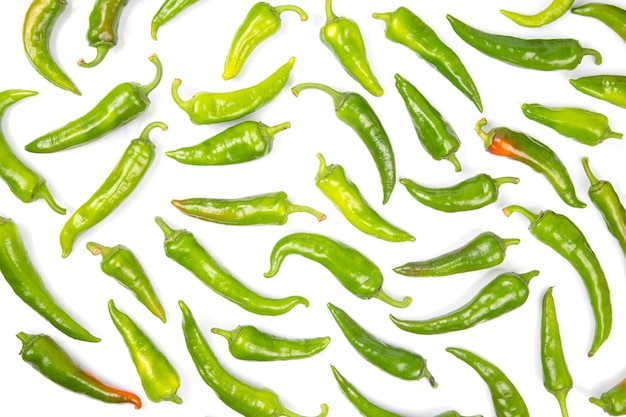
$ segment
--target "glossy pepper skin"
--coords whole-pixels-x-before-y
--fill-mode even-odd
[[[588,146],[596,146],[608,138],[622,139],[624,134],[612,131],[609,126],[608,119],[605,115],[580,108],[560,108],[548,107],[538,104],[530,104],[526,103],[521,106],[524,115],[529,119],[535,121],[553,129],[562,135],[573,139]]]
[[[155,157],[155,147],[149,138],[150,132],[156,128],[167,130],[167,125],[161,122],[153,122],[146,126],[138,138],[131,141],[124,153],[112,171],[102,184],[87,201],[76,210],[64,226],[60,234],[60,242],[62,250],[62,257],[67,257],[71,252],[75,239],[82,233],[101,222],[121,204],[125,201],[139,184],[145,175]]]
[[[409,179],[400,179],[400,184],[404,185],[411,196],[421,203],[434,209],[445,212],[457,212],[475,210],[496,202],[499,195],[499,187],[504,184],[517,184],[520,179],[513,177],[504,177],[494,178],[486,174],[479,174],[449,187],[434,188],[421,185]]]
[[[609,336],[612,325],[612,309],[610,297],[610,290],[603,270],[596,256],[582,232],[568,217],[546,209],[538,214],[533,213],[521,206],[513,205],[503,208],[504,214],[508,216],[513,213],[518,212],[525,216],[530,221],[529,230],[538,240],[550,247],[567,260],[579,274],[585,286],[588,293],[595,320],[595,329],[593,341],[587,356],[593,356]]]
[[[99,255],[103,256],[100,265],[103,272],[116,280],[123,286],[132,292],[135,297],[153,314],[157,317],[164,323],[166,322],[166,317],[164,309],[144,269],[137,258],[130,249],[122,245],[117,245],[113,247],[107,247],[94,242],[88,242],[86,246],[89,251],[95,256]]]
[[[275,392],[266,388],[258,388],[236,378],[222,367],[200,330],[190,310],[183,301],[178,301],[183,315],[183,332],[187,348],[198,372],[204,381],[227,406],[244,416],[273,417],[277,416],[294,417],[303,417],[287,409],[286,409]],[[327,404],[321,404],[322,411],[317,417],[324,417],[329,413]]]
[[[519,25],[527,27],[540,27],[548,24],[556,20],[565,14],[572,6],[575,0],[553,0],[549,6],[537,13],[532,15],[527,15],[505,10],[500,10],[501,13]]]
[[[181,163],[191,165],[227,165],[247,162],[264,157],[270,153],[273,148],[274,135],[290,127],[290,123],[286,122],[275,126],[269,126],[261,122],[249,121],[244,121],[228,128],[212,137],[195,145],[166,152],[167,156]]]
[[[457,54],[446,44],[440,39],[436,32],[414,13],[405,7],[401,7],[390,13],[374,13],[372,17],[382,20],[386,23],[385,34],[386,38],[392,41],[403,45],[413,51],[432,66],[445,77],[468,98],[472,101],[479,111],[483,112],[483,106],[479,92],[473,80]]]
[[[90,373],[82,369],[51,337],[44,334],[34,335],[21,332],[16,335],[23,345],[20,354],[23,360],[28,363],[40,373],[55,383],[74,392],[83,394],[106,403],[132,403],[136,409],[140,409],[142,405],[141,399],[134,394],[111,386],[104,383]]]
[[[278,32],[281,27],[281,13],[289,11],[299,14],[301,21],[305,21],[309,18],[304,10],[297,6],[291,5],[272,6],[265,2],[257,2],[250,10],[236,32],[227,56],[222,77],[225,81],[237,76],[248,58],[255,48],[265,40]]]
[[[176,394],[181,382],[178,373],[165,356],[154,343],[134,321],[126,314],[118,309],[111,299],[108,304],[108,310],[112,321],[125,342],[133,362],[140,377],[143,388],[149,399],[154,402],[171,401],[177,404],[182,404],[182,399]]]
[[[193,124],[210,124],[224,122],[238,119],[257,110],[272,101],[282,90],[286,86],[290,73],[295,62],[295,57],[291,57],[289,61],[264,80],[253,86],[230,92],[198,92],[190,99],[186,101],[179,96],[178,91],[182,81],[178,78],[173,81],[171,91],[174,100],[179,107],[188,114]]]
[[[57,203],[46,185],[46,180],[40,175],[20,160],[14,153],[8,143],[4,134],[0,127],[0,176],[7,184],[9,188],[18,199],[25,203],[30,203],[36,200],[43,199],[49,206],[54,211],[60,214],[65,214],[66,210]],[[0,93],[0,124],[4,114],[10,106],[23,99],[37,94],[37,92],[25,90],[7,90]]]
[[[305,83],[296,85],[292,89],[293,94],[298,96],[302,90],[311,89],[316,89],[329,94],[334,103],[336,116],[355,131],[366,146],[373,158],[378,170],[383,190],[383,205],[387,202],[395,186],[396,176],[395,158],[390,140],[380,120],[366,99],[358,93],[352,92],[339,92],[325,85],[314,83]]]
[[[275,361],[292,360],[306,358],[313,356],[323,351],[330,342],[330,337],[321,337],[309,339],[289,339],[264,332],[253,326],[249,325],[241,325],[232,330],[228,330],[216,328],[211,329],[212,333],[222,336],[227,340],[230,352],[235,358],[250,361]]]
[[[403,348],[391,345],[379,339],[366,330],[343,310],[329,303],[327,305],[333,317],[348,341],[357,352],[367,361],[382,370],[400,379],[411,381],[416,381],[426,377],[430,384],[434,389],[438,385],[434,378],[427,368],[425,359],[421,355],[407,350]]]
[[[584,56],[589,55],[594,56],[596,65],[601,64],[602,58],[599,52],[593,49],[583,48],[577,40],[573,39],[524,39],[510,36],[487,33],[474,28],[451,16],[446,15],[456,34],[469,45],[486,55],[503,62],[519,67],[543,71],[566,70],[572,70],[580,64]]]
[[[573,183],[565,166],[555,153],[546,145],[532,137],[505,127],[496,127],[487,132],[482,129],[487,124],[487,120],[483,118],[477,122],[475,129],[479,137],[483,140],[486,151],[498,156],[503,156],[524,163],[547,179],[564,202],[574,208],[583,208],[587,205],[578,199]]]
[[[535,270],[523,274],[513,273],[500,274],[485,286],[466,304],[451,312],[438,317],[422,320],[413,320],[399,319],[390,314],[391,321],[401,329],[415,334],[440,334],[463,330],[473,327],[480,323],[494,319],[522,306],[528,298],[530,292],[528,286],[531,279],[540,273]]]
[[[169,226],[158,216],[155,221],[165,234],[164,247],[166,256],[178,263],[193,274],[206,285],[218,294],[246,310],[256,314],[274,316],[285,314],[300,303],[308,307],[308,301],[302,297],[295,296],[279,299],[267,298],[254,292],[221,266],[217,262],[195,238],[193,234],[183,229],[175,230]]]
[[[29,61],[39,74],[56,86],[78,95],[82,94],[72,81],[63,71],[55,61],[49,49],[50,38],[56,22],[67,6],[67,0],[33,0],[27,11],[24,21],[22,36],[24,50]]]
[[[495,266],[503,262],[506,253],[506,249],[510,246],[519,244],[520,239],[503,239],[492,232],[483,232],[464,245],[452,251],[427,260],[410,262],[398,267],[394,268],[394,271],[405,276],[418,277],[436,277],[445,276],[488,268]]]
[[[94,336],[67,313],[63,309],[54,299],[45,286],[44,282],[32,263],[24,245],[18,227],[11,219],[0,217],[0,272],[18,297],[55,327],[65,334],[75,339],[91,342],[97,342],[101,340]]]
[[[318,153],[318,158],[320,162],[319,169],[315,179],[316,185],[324,194],[340,211],[347,220],[358,229],[367,234],[391,242],[416,241],[412,235],[390,223],[377,213],[367,202],[355,184],[348,179],[342,166],[335,164],[327,165],[322,155]]]
[[[571,9],[571,12],[578,15],[590,17],[597,19],[606,25],[616,33],[626,42],[626,24],[624,23],[626,20],[626,10],[625,10],[614,5],[598,3],[588,3]]]
[[[46,134],[34,140],[25,146],[26,151],[37,153],[50,153],[81,145],[93,141],[118,128],[128,123],[137,117],[148,108],[150,101],[147,95],[159,84],[162,74],[162,66],[157,55],[153,55],[148,58],[156,67],[156,74],[154,79],[146,85],[140,85],[134,82],[121,83],[112,89],[97,105],[82,116],[57,129]]]
[[[291,203],[286,193],[281,191],[235,199],[199,198],[193,198],[182,200],[172,200],[171,203],[184,214],[195,218],[220,224],[241,226],[256,225],[282,225],[286,223],[290,214],[301,212],[308,213],[316,217],[318,221],[326,220],[326,215],[312,208]]]
[[[626,76],[618,75],[593,75],[570,80],[570,84],[579,91],[592,97],[603,100],[619,107],[626,108]]]
[[[78,65],[87,68],[93,67],[101,63],[111,48],[115,47],[118,41],[118,28],[120,19],[125,6],[129,3],[129,0],[96,0],[89,17],[89,27],[87,33],[87,39],[90,46],[96,48],[96,57],[90,62],[85,62],[82,58],[78,61]]]
[[[151,36],[153,40],[157,40],[157,33],[160,27],[175,17],[185,9],[198,1],[199,0],[165,0],[159,9],[155,14],[151,22]]]
[[[626,415],[626,378],[612,388],[601,394],[600,398],[590,396],[589,401],[603,409],[608,415],[615,416]]]

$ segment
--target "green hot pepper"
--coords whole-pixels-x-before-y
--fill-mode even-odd
[[[382,290],[384,278],[380,269],[367,257],[355,249],[343,243],[331,239],[323,235],[308,233],[293,233],[282,238],[275,244],[270,257],[270,269],[263,275],[267,278],[276,276],[285,257],[291,254],[296,254],[317,262],[329,270],[340,282],[344,287],[359,298],[367,300],[373,298],[377,298],[392,306],[401,308],[408,307],[412,301],[410,297],[405,297],[401,300],[394,300]]]
[[[175,17],[185,9],[198,1],[199,0],[165,0],[159,9],[155,14],[151,22],[151,37],[155,40],[157,40],[157,33],[160,27]]]
[[[305,11],[299,7],[291,5],[272,6],[265,2],[257,2],[250,10],[236,32],[227,56],[222,77],[225,81],[231,79],[238,75],[247,59],[254,49],[266,39],[278,32],[281,26],[281,14],[287,11],[296,12],[300,17],[301,21],[306,21],[308,17]]]
[[[556,20],[565,14],[571,7],[576,0],[552,0],[550,5],[538,13],[531,15],[527,15],[505,10],[500,10],[501,13],[519,25],[527,27],[540,27],[550,23]]]
[[[626,108],[626,76],[618,75],[596,75],[594,76],[588,76],[570,80],[570,84],[579,91],[592,97],[600,99],[619,107]]]
[[[275,126],[269,126],[261,122],[249,121],[244,121],[228,128],[212,137],[195,145],[166,152],[167,156],[181,163],[192,165],[227,165],[248,162],[268,155],[273,148],[274,135],[290,127],[290,123],[286,122]]]
[[[615,416],[626,415],[626,378],[612,388],[601,394],[600,398],[590,396],[589,401],[603,409],[608,415]]]
[[[339,92],[325,85],[314,83],[303,83],[293,87],[292,91],[297,97],[303,89],[318,89],[330,95],[334,103],[336,116],[354,130],[366,146],[373,158],[378,170],[383,190],[383,205],[387,202],[395,186],[396,178],[395,158],[390,140],[382,124],[373,109],[364,97],[354,92]]]
[[[240,380],[235,377],[222,367],[200,330],[190,310],[183,301],[178,301],[183,314],[183,332],[187,348],[199,374],[205,382],[226,405],[243,416],[270,417],[282,416],[289,417],[303,417],[287,409],[286,409],[275,392],[266,388],[258,388]],[[322,411],[318,417],[324,417],[329,413],[327,404],[321,404]]]
[[[164,233],[164,248],[167,257],[175,261],[188,270],[215,292],[246,310],[256,314],[275,316],[286,313],[299,304],[308,305],[308,301],[302,297],[295,296],[279,299],[267,298],[252,291],[221,266],[217,262],[195,238],[193,234],[183,229],[175,230],[169,226],[158,216],[155,221]]]
[[[596,256],[582,232],[568,217],[548,210],[535,214],[520,206],[514,205],[503,208],[504,214],[508,216],[513,213],[518,212],[525,216],[530,221],[529,230],[538,240],[550,247],[567,260],[579,274],[587,290],[596,323],[594,337],[588,356],[593,356],[609,336],[612,325],[612,310],[609,287],[603,270]]]
[[[190,99],[184,102],[177,92],[182,81],[178,78],[173,81],[171,91],[174,100],[179,107],[187,113],[194,124],[210,124],[224,122],[238,119],[257,110],[272,101],[282,90],[286,86],[290,73],[295,62],[295,57],[291,57],[289,61],[264,80],[253,86],[230,92],[198,92]]]
[[[156,67],[156,76],[150,83],[142,86],[134,82],[121,83],[115,87],[92,109],[84,115],[60,128],[41,136],[25,146],[26,151],[37,153],[50,153],[77,146],[93,141],[133,120],[148,108],[150,101],[147,95],[159,84],[162,74],[162,65],[157,55],[153,55],[148,58]]]
[[[119,161],[106,179],[94,194],[80,207],[73,213],[64,226],[60,235],[60,241],[62,249],[62,257],[67,257],[71,252],[74,242],[78,235],[98,224],[117,208],[122,202],[126,200],[139,184],[154,160],[155,152],[155,147],[149,138],[150,132],[156,128],[167,130],[167,126],[161,122],[153,122],[146,126],[138,138],[131,141]]]
[[[118,36],[117,32],[121,15],[124,8],[129,2],[129,0],[96,0],[89,17],[89,27],[87,33],[87,39],[90,47],[96,48],[96,57],[90,62],[85,62],[82,58],[78,61],[78,65],[87,68],[93,67],[99,64],[105,57],[111,48],[115,47],[118,41]]]
[[[597,19],[602,22],[615,32],[626,42],[626,26],[624,23],[626,19],[626,10],[613,5],[598,3],[588,3],[571,9],[572,13]]]
[[[238,359],[250,361],[265,361],[292,360],[311,357],[323,351],[330,342],[330,337],[321,337],[309,339],[289,339],[264,332],[251,325],[239,326],[232,330],[227,330],[216,328],[211,329],[212,333],[222,336],[227,340],[231,354]]]

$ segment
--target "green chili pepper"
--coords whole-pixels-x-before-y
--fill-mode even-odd
[[[315,180],[316,185],[333,203],[350,223],[363,232],[372,236],[391,242],[416,241],[412,235],[396,227],[383,218],[368,204],[355,184],[346,177],[344,168],[340,165],[334,164],[327,166],[322,154],[317,154],[320,164]]]
[[[452,354],[466,363],[474,369],[486,383],[490,392],[493,405],[497,417],[529,417],[529,412],[525,403],[522,397],[517,389],[507,376],[497,367],[483,358],[469,351],[459,348],[448,347],[446,351]]]
[[[194,198],[182,200],[172,200],[171,203],[184,214],[201,220],[230,225],[282,225],[286,223],[290,214],[300,212],[308,213],[316,217],[318,221],[326,220],[326,215],[310,207],[292,204],[285,192],[275,192],[236,199]]]
[[[588,76],[570,80],[571,85],[578,90],[592,97],[600,99],[622,108],[626,108],[626,76],[616,75],[596,75],[594,76]]]
[[[123,245],[117,245],[113,247],[107,247],[94,242],[88,242],[86,246],[89,251],[94,255],[102,255],[100,266],[103,272],[117,280],[121,285],[130,290],[141,303],[148,308],[149,311],[157,317],[164,323],[166,322],[165,312],[145,271],[132,251]]]
[[[51,337],[44,334],[33,335],[20,332],[16,335],[23,344],[20,354],[23,360],[28,363],[40,373],[55,383],[74,392],[84,394],[98,400],[109,403],[132,403],[136,409],[140,409],[142,405],[141,399],[134,394],[105,384],[89,372],[82,369]]]
[[[0,176],[7,184],[9,188],[18,199],[25,203],[30,203],[36,200],[42,199],[48,204],[51,209],[60,214],[65,214],[66,210],[57,203],[48,189],[44,178],[25,164],[16,156],[7,142],[5,137],[0,127]],[[5,112],[8,108],[17,102],[27,97],[34,96],[37,92],[25,90],[7,90],[0,93],[0,123]]]
[[[146,126],[138,138],[131,141],[120,159],[107,178],[91,197],[80,207],[74,212],[63,228],[60,235],[60,241],[62,249],[62,257],[67,257],[71,252],[74,242],[78,235],[98,224],[117,208],[133,191],[138,185],[151,165],[155,155],[155,147],[148,137],[150,133],[155,127],[166,131],[168,126],[161,122],[153,122]]]
[[[464,245],[452,251],[433,258],[428,260],[410,262],[398,267],[394,268],[394,271],[403,275],[415,277],[436,277],[445,276],[488,268],[495,266],[503,262],[508,246],[519,244],[520,239],[503,239],[491,232],[483,232]]]
[[[151,23],[151,37],[155,40],[157,40],[157,32],[160,27],[179,14],[185,9],[198,1],[199,0],[165,0],[154,16]]]
[[[608,123],[608,119],[605,115],[587,110],[578,108],[560,108],[546,107],[539,104],[523,104],[521,108],[525,116],[529,119],[535,121],[553,129],[562,135],[573,139],[589,146],[595,146],[610,138],[621,139],[624,134],[611,131]]]
[[[591,17],[599,20],[602,22],[615,32],[626,42],[626,26],[624,22],[626,18],[626,10],[613,5],[597,3],[588,3],[571,9],[571,12],[578,15]]]
[[[559,328],[552,293],[552,286],[545,293],[543,298],[542,307],[541,338],[541,357],[543,373],[543,381],[545,389],[555,396],[561,409],[562,417],[569,417],[566,405],[566,396],[573,386],[572,378],[567,367],[563,353]]]
[[[392,306],[402,308],[407,307],[412,301],[410,297],[405,297],[401,300],[394,300],[382,290],[384,278],[379,268],[367,257],[355,249],[343,243],[331,239],[323,235],[308,233],[293,233],[282,238],[275,244],[270,257],[270,270],[263,275],[267,278],[275,276],[278,272],[286,256],[296,254],[317,262],[329,270],[340,282],[345,288],[358,297],[365,300],[373,298],[377,298]]]
[[[483,322],[495,319],[523,305],[529,297],[529,281],[540,273],[537,269],[523,274],[513,273],[504,273],[499,275],[485,286],[466,304],[451,312],[435,318],[423,320],[401,320],[390,314],[391,321],[401,329],[415,334],[440,334],[468,329]]]
[[[379,173],[383,190],[383,205],[387,202],[393,190],[396,180],[396,173],[394,153],[388,136],[377,115],[364,97],[354,92],[339,92],[325,85],[314,83],[305,83],[296,85],[292,89],[293,94],[298,96],[303,89],[318,89],[330,95],[334,103],[336,116],[356,132],[368,149],[373,158]]]
[[[461,165],[455,155],[460,146],[460,140],[452,127],[419,91],[415,86],[398,74],[395,77],[396,83],[396,87],[404,102],[411,118],[414,127],[421,144],[433,159],[438,160],[446,159],[454,165],[456,172],[461,171]]]
[[[565,14],[572,6],[575,0],[552,0],[551,4],[543,10],[533,15],[526,15],[504,10],[500,10],[501,13],[506,16],[519,25],[527,27],[540,27],[550,23],[556,20]]]
[[[396,377],[404,380],[415,381],[425,378],[429,381],[430,385],[435,389],[438,385],[434,378],[427,368],[425,359],[420,355],[412,352],[400,347],[394,346],[380,340],[362,327],[343,310],[329,303],[327,305],[333,317],[348,341],[357,352],[367,361],[382,370]]]
[[[63,71],[54,60],[49,49],[49,43],[54,26],[59,17],[65,9],[67,5],[67,0],[33,0],[27,11],[24,22],[22,36],[24,49],[29,61],[39,74],[56,86],[74,93],[81,96],[81,93],[69,77]]]
[[[47,289],[42,279],[32,263],[24,246],[20,232],[17,226],[11,219],[0,217],[0,271],[18,297],[55,327],[67,335],[75,339],[91,342],[97,342],[101,340],[94,336],[78,323],[58,305]]]
[[[469,45],[486,55],[503,62],[519,67],[543,71],[564,70],[570,70],[575,68],[581,63],[583,56],[590,55],[594,57],[596,65],[601,65],[602,57],[598,51],[588,48],[583,48],[577,40],[573,39],[525,39],[502,35],[493,34],[481,31],[470,26],[450,15],[446,15],[456,34]]]
[[[182,100],[178,93],[178,89],[182,81],[178,78],[173,81],[171,91],[174,100],[179,107],[187,113],[194,124],[209,124],[229,121],[238,119],[257,110],[270,102],[280,93],[287,83],[292,68],[295,62],[295,57],[291,57],[289,61],[264,80],[253,86],[230,92],[198,92],[190,99],[186,101]]]
[[[195,238],[193,234],[183,229],[175,230],[169,226],[158,216],[155,221],[164,233],[164,248],[167,257],[175,261],[195,275],[201,281],[218,294],[246,310],[256,314],[275,316],[286,313],[299,304],[309,307],[308,301],[302,297],[294,296],[278,299],[264,297],[252,291],[221,266],[217,262]]]
[[[211,332],[224,337],[228,342],[229,350],[233,356],[241,360],[256,361],[266,361],[291,360],[311,357],[323,351],[330,342],[330,337],[321,337],[309,339],[288,339],[264,332],[251,325],[239,326],[230,331],[212,327]]]
[[[278,32],[281,26],[281,14],[286,11],[296,12],[299,16],[301,21],[306,21],[308,17],[305,11],[299,7],[291,5],[272,6],[265,2],[258,2],[253,6],[236,32],[227,56],[222,77],[225,81],[231,79],[238,75],[247,59],[254,49],[266,39]]]
[[[236,378],[225,370],[218,361],[197,324],[190,310],[183,301],[178,301],[183,315],[183,332],[187,348],[201,377],[205,382],[228,407],[245,416],[272,417],[276,416],[295,417],[303,417],[284,407],[276,393],[269,389],[254,387]],[[321,404],[322,411],[318,417],[324,417],[329,413],[327,404]]]
[[[156,76],[150,83],[142,86],[134,82],[121,83],[115,87],[92,109],[84,115],[60,128],[41,136],[25,146],[26,151],[37,153],[49,153],[81,145],[97,139],[106,134],[126,124],[138,116],[147,109],[150,103],[148,95],[160,82],[162,74],[162,66],[157,55],[153,55],[148,58],[156,67]]]
[[[517,204],[503,208],[503,213],[507,216],[518,211],[530,220],[529,230],[538,240],[550,247],[572,264],[580,276],[587,290],[594,315],[596,326],[593,341],[587,356],[593,356],[610,335],[612,321],[612,311],[609,286],[601,266],[596,256],[582,232],[568,217],[548,210],[535,214]]]
[[[384,91],[372,71],[368,62],[366,49],[360,29],[357,23],[353,20],[349,18],[336,16],[332,9],[332,0],[325,0],[326,22],[320,31],[320,39],[332,52],[337,58],[347,73],[369,92],[375,96],[382,96]]]
[[[165,356],[154,343],[137,325],[130,317],[116,308],[115,303],[111,299],[108,304],[108,311],[113,322],[128,348],[130,355],[140,377],[143,388],[149,399],[154,402],[171,401],[177,404],[182,404],[182,400],[176,393],[180,385],[179,377],[177,372]]]
[[[449,187],[437,188],[430,188],[416,183],[409,179],[400,179],[400,183],[405,186],[410,195],[418,201],[425,205],[434,209],[446,212],[458,212],[478,209],[485,206],[493,203],[497,200],[499,193],[499,187],[504,184],[517,184],[520,179],[513,177],[505,177],[493,178],[486,174],[479,174]]]
[[[488,121],[484,118],[477,122],[475,129],[477,134],[484,142],[485,150],[497,156],[503,156],[523,163],[546,177],[563,201],[574,208],[583,208],[587,205],[578,199],[573,183],[565,166],[555,153],[546,145],[532,137],[505,127],[492,128],[488,133],[482,129]]]
[[[166,152],[166,155],[182,163],[192,165],[227,165],[248,162],[260,158],[269,154],[273,148],[274,135],[291,127],[290,123],[286,122],[271,127],[261,122],[249,121],[244,121],[228,128],[214,136],[198,144]]]
[[[600,407],[608,414],[613,416],[626,415],[626,379],[624,379],[614,387],[603,393],[600,398],[592,397],[588,398],[590,402]]]
[[[85,62],[82,58],[78,61],[78,65],[87,68],[93,67],[99,64],[105,57],[111,48],[115,47],[118,41],[118,34],[117,34],[120,18],[124,7],[128,4],[129,0],[96,0],[89,17],[89,27],[87,33],[87,39],[90,46],[96,48],[96,56],[92,62]]]
[[[382,20],[386,23],[385,36],[390,40],[405,46],[413,51],[436,69],[467,97],[471,100],[479,111],[483,111],[480,95],[471,77],[457,54],[439,38],[436,32],[414,13],[405,7],[400,7],[391,13],[372,13],[373,18]]]

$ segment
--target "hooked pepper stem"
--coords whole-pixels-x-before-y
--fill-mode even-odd
[[[454,154],[453,154],[448,157],[444,159],[446,159],[452,163],[455,169],[455,172],[460,172],[462,169],[462,167],[459,161]]]
[[[90,62],[86,62],[82,57],[78,61],[78,65],[84,68],[90,68],[94,67],[100,63],[105,57],[112,46],[111,44],[107,43],[106,44],[100,45],[96,47],[96,57]]]
[[[166,131],[168,130],[168,126],[165,123],[156,121],[149,124],[144,128],[139,137],[139,139],[149,140],[149,135],[152,130],[156,128],[160,128],[161,130]]]
[[[286,11],[291,11],[297,13],[300,17],[300,21],[304,21],[308,20],[308,16],[306,12],[301,8],[297,6],[293,5],[282,5],[280,6],[274,6],[273,8],[277,14],[281,14]]]
[[[319,223],[324,220],[328,217],[324,214],[312,208],[307,206],[293,204],[288,200],[286,201],[287,209],[288,214],[300,212],[308,213],[316,217]]]
[[[490,140],[488,133],[483,130],[483,127],[487,125],[488,122],[486,118],[481,118],[476,124],[475,126],[475,130],[479,137],[484,141],[485,145],[488,145]]]
[[[406,308],[411,304],[412,300],[411,296],[406,296],[401,300],[397,300],[392,298],[381,289],[374,296],[374,297],[394,307],[401,308]]]
[[[325,3],[325,9],[327,21],[327,24],[332,21],[336,19],[337,19],[337,17],[334,13],[332,9],[332,0],[326,0]]]
[[[335,108],[338,108],[345,95],[334,89],[323,84],[317,83],[302,83],[295,86],[291,89],[296,98],[302,90],[309,89],[315,89],[320,90],[330,95],[333,100],[335,104]]]
[[[589,48],[582,48],[582,56],[590,55],[594,57],[596,66],[601,64],[603,59],[602,58],[601,54],[597,50]]]
[[[523,207],[518,205],[511,205],[502,209],[503,213],[508,217],[513,213],[517,212],[522,214],[532,222],[536,221],[539,216]]]
[[[52,210],[60,214],[65,215],[66,213],[66,209],[62,207],[55,201],[46,184],[43,182],[35,188],[32,198],[35,200],[38,199],[43,199],[48,205]]]
[[[141,93],[146,96],[153,90],[157,87],[160,82],[162,78],[163,68],[160,60],[156,54],[153,54],[147,59],[154,64],[156,68],[156,72],[155,76],[151,82],[142,86],[137,87]]]
[[[512,184],[516,184],[520,182],[519,178],[515,177],[499,177],[494,179],[495,186],[499,188],[501,185],[510,183]]]
[[[582,164],[585,172],[591,184],[591,186],[595,186],[596,185],[600,182],[590,169],[589,162],[589,158],[587,157],[583,157],[582,160]]]

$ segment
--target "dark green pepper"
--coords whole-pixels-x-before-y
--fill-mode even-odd
[[[626,108],[626,76],[618,75],[593,75],[570,80],[570,84],[579,91],[592,97],[600,99],[622,108]]]
[[[87,39],[90,46],[96,48],[96,57],[90,62],[85,62],[82,58],[78,61],[78,65],[87,68],[93,67],[99,64],[105,57],[111,48],[115,47],[118,41],[118,34],[117,34],[120,18],[124,7],[128,4],[129,0],[96,0],[89,17],[89,27],[87,33]]]
[[[615,32],[626,42],[626,26],[624,23],[626,20],[626,10],[625,10],[614,5],[598,3],[587,3],[571,9],[571,12],[578,15],[590,17],[600,20],[602,22]]]
[[[157,40],[157,33],[160,27],[175,17],[185,9],[198,1],[199,0],[165,0],[159,9],[155,14],[151,22],[151,35],[152,39]]]
[[[615,386],[601,394],[600,398],[590,396],[589,401],[604,410],[608,415],[615,416],[626,415],[626,379],[624,379]]]

